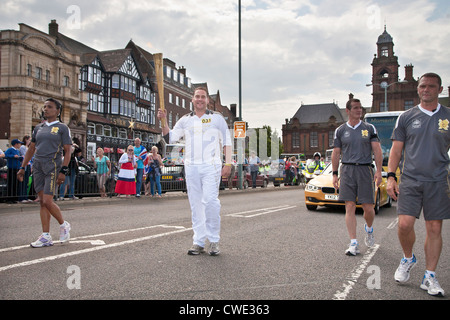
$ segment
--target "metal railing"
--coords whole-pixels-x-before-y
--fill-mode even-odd
[[[79,163],[79,171],[74,178],[70,176],[66,176],[66,184],[62,186],[57,187],[54,197],[54,199],[76,197],[76,198],[89,197],[99,197],[101,194],[98,186],[96,170],[92,166],[83,163]],[[24,182],[17,181],[17,170],[10,170],[6,167],[0,168],[0,202],[10,202],[31,201],[35,200],[37,196],[33,186],[33,177],[31,172],[25,176]],[[183,165],[174,165],[161,168],[161,173],[160,180],[162,193],[173,191],[186,191],[186,185]],[[105,190],[106,196],[111,197],[116,195],[115,188],[119,170],[115,164],[111,164],[112,170],[108,173],[105,183]],[[150,179],[144,174],[142,180],[141,195],[145,194],[146,190],[150,194]]]

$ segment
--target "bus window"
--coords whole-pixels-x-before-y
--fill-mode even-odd
[[[392,146],[391,136],[396,123],[398,117],[403,111],[393,112],[388,112],[368,113],[365,117],[365,121],[375,126],[379,137],[383,156],[383,166],[387,166],[389,157],[390,150]]]

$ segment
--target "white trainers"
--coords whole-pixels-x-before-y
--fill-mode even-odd
[[[70,224],[66,221],[64,221],[64,222],[60,227],[60,242],[63,243],[68,242],[70,239],[70,232],[71,228]]]
[[[445,293],[443,289],[440,286],[435,276],[433,275],[424,275],[420,288],[424,290],[427,290],[428,294],[434,296],[443,297]]]
[[[409,280],[410,274],[411,269],[415,266],[416,262],[416,258],[414,254],[411,260],[404,258],[401,260],[400,264],[395,273],[394,278],[397,282],[402,283],[403,283]]]
[[[345,252],[346,255],[351,256],[355,256],[360,253],[359,246],[359,244],[357,243],[350,243],[349,247]]]
[[[364,227],[364,229],[366,233],[365,239],[365,243],[367,247],[371,247],[374,246],[375,242],[374,236],[373,234],[373,227],[371,232],[369,232],[367,230],[367,224],[365,224]]]
[[[43,232],[35,242],[30,243],[30,246],[36,248],[44,247],[53,245],[52,239],[50,234],[45,235]]]
[[[205,252],[204,247],[201,246],[196,244],[193,244],[191,248],[188,251],[188,255],[198,255]]]
[[[212,242],[211,241],[210,246],[208,251],[209,255],[214,256],[216,256],[220,254],[220,251],[218,242]]]

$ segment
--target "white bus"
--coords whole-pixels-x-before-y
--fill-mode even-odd
[[[381,145],[382,152],[383,156],[383,167],[387,166],[390,150],[392,146],[391,136],[396,123],[398,116],[405,111],[390,111],[386,112],[366,113],[364,120],[369,123],[374,125],[377,130]]]

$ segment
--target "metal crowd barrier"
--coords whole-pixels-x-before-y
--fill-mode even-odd
[[[10,172],[9,176],[7,166],[0,168],[0,202],[9,202],[32,201],[36,199],[36,194],[34,190],[32,179],[32,174],[26,179],[26,183],[21,183],[17,180],[16,175]],[[96,170],[92,166],[83,163],[79,163],[79,173],[75,175],[74,186],[74,195],[76,198],[100,196],[100,192],[98,187]],[[183,165],[169,165],[162,168],[160,179],[162,193],[173,191],[186,191],[186,185]],[[106,195],[110,197],[115,196],[115,186],[118,175],[118,168],[112,163],[111,170],[106,179],[105,186]],[[69,182],[64,193],[61,193],[61,187],[57,187],[54,199],[56,200],[63,197],[68,198],[72,196],[70,190],[70,182]],[[142,181],[141,196],[145,193],[146,176],[144,175]],[[71,179],[71,176],[66,176],[66,181]],[[148,186],[148,192],[150,192],[150,186]]]

